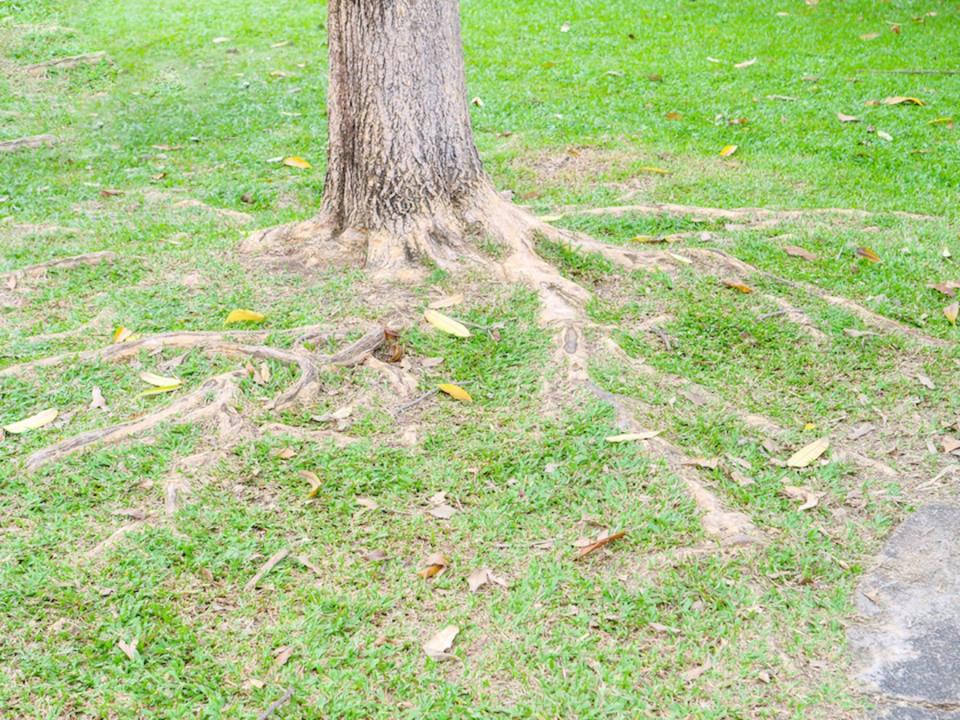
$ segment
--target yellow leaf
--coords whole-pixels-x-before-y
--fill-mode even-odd
[[[308,498],[312,499],[316,497],[322,487],[322,483],[318,475],[311,471],[302,470],[297,474],[302,478],[310,482],[311,488],[307,496]]]
[[[230,312],[225,320],[225,324],[231,324],[245,322],[261,323],[265,320],[265,316],[262,314],[254,311],[243,309],[237,309]]]
[[[807,422],[804,426],[804,430],[812,430],[816,428],[816,424],[811,422]]]
[[[655,244],[667,242],[667,238],[647,235],[639,235],[631,238],[631,242],[643,244]]]
[[[612,443],[620,443],[652,439],[659,435],[661,431],[644,431],[644,432],[620,434],[621,435],[608,436],[605,441]]]
[[[167,388],[172,389],[178,387],[182,384],[181,380],[177,378],[165,377],[146,371],[140,373],[139,377],[146,383],[159,388]]]
[[[465,389],[453,384],[442,384],[438,386],[440,390],[457,400],[466,403],[472,403],[473,399]]]
[[[175,385],[159,386],[143,392],[138,395],[141,397],[147,397],[171,392],[179,388],[180,384]]]
[[[9,424],[3,427],[3,430],[12,434],[20,434],[31,430],[38,429],[54,421],[58,416],[58,409],[50,408],[23,420]]]
[[[313,166],[308,161],[298,156],[290,156],[283,159],[282,163],[287,166],[302,169],[309,169]]]
[[[924,101],[914,97],[896,96],[888,97],[882,100],[880,104],[887,105],[891,105],[910,104],[919,106],[923,106],[925,105]]]
[[[643,166],[638,168],[639,172],[654,174],[666,175],[671,174],[670,170],[665,169],[653,166]]]
[[[113,342],[116,344],[125,342],[133,338],[134,334],[133,331],[123,326],[118,326],[115,330],[113,336]]]
[[[471,336],[470,331],[463,325],[457,321],[432,309],[427,309],[424,314],[424,317],[427,322],[443,332],[459,337],[465,338]]]
[[[881,259],[877,253],[868,247],[857,247],[856,254],[872,263],[877,263],[881,262]]]
[[[752,288],[740,282],[732,280],[723,280],[722,284],[727,287],[738,291],[745,294],[748,294],[753,292]]]
[[[945,316],[952,325],[957,325],[958,313],[960,313],[960,303],[955,302],[943,309],[943,312]]]
[[[738,146],[731,144],[732,145],[727,145],[722,148],[719,154],[722,157],[727,157],[731,156],[738,150]]]
[[[807,445],[799,450],[787,460],[787,466],[793,468],[802,468],[806,467],[823,455],[829,447],[830,443],[830,439],[825,437],[817,440]]]
[[[954,122],[954,118],[951,116],[947,116],[943,117],[939,117],[930,121],[926,124],[933,125],[938,125],[945,124],[950,125]]]

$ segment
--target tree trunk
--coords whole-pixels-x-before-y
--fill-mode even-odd
[[[488,264],[504,279],[523,281],[537,289],[544,301],[543,320],[549,322],[577,319],[588,293],[563,277],[535,253],[534,237],[537,232],[556,238],[559,233],[501,197],[486,174],[474,144],[467,99],[459,15],[459,0],[329,0],[329,127],[328,164],[321,213],[311,221],[254,233],[240,247],[245,252],[291,255],[308,265],[329,265],[345,254],[362,258],[374,277],[403,279],[421,274],[425,261],[451,270],[466,260]],[[482,255],[473,239],[483,238],[501,247],[499,263]]]
[[[322,215],[339,232],[356,229],[367,234],[367,266],[379,270],[439,255],[449,257],[459,253],[462,227],[458,220],[492,190],[473,141],[467,100],[457,0],[329,0],[329,151]]]

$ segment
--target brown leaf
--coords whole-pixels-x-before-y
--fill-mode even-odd
[[[733,280],[726,279],[722,280],[722,284],[726,287],[733,289],[745,294],[753,293],[753,289],[741,282]]]
[[[444,358],[440,357],[427,357],[429,358],[424,358],[419,362],[423,368],[431,368],[436,367],[444,363]]]
[[[838,120],[842,123],[853,123],[860,122],[860,118],[856,116],[848,115],[838,112],[837,115]]]
[[[952,454],[959,450],[960,450],[960,440],[948,436],[943,438],[941,442],[942,444],[943,452],[947,454]]]
[[[856,249],[856,254],[872,263],[880,263],[881,259],[878,254],[869,247],[861,246]]]
[[[795,500],[803,500],[802,504],[798,507],[798,511],[803,511],[811,509],[817,506],[820,500],[826,493],[820,492],[815,492],[805,487],[784,486],[783,491],[788,498]]]
[[[441,553],[434,553],[425,560],[422,569],[417,573],[422,577],[426,579],[437,577],[447,569],[448,563],[446,556]]]
[[[431,659],[439,661],[447,659],[451,657],[448,653],[453,644],[455,638],[459,632],[459,628],[455,626],[447,626],[435,634],[422,646],[424,651]]]
[[[670,111],[665,116],[666,120],[671,121],[677,121],[682,120],[683,116],[681,113],[674,111]]]
[[[916,377],[917,381],[926,388],[930,390],[935,390],[936,386],[932,380],[926,375],[922,373],[918,373]]]
[[[897,96],[893,96],[891,97],[887,97],[880,101],[880,104],[890,106],[904,104],[922,106],[926,104],[923,101],[915,97]]]
[[[307,496],[309,498],[315,498],[322,487],[322,483],[318,475],[312,471],[302,470],[297,473],[300,477],[306,480],[310,483],[311,488]]]
[[[363,559],[369,562],[380,562],[385,561],[388,557],[387,552],[377,549],[361,554]]]
[[[297,455],[297,451],[290,447],[285,447],[273,451],[272,453],[273,457],[283,460],[287,460],[291,459]]]
[[[819,258],[817,255],[801,247],[790,245],[792,246],[785,246],[784,250],[789,256],[801,258],[810,261],[815,261]]]
[[[271,671],[275,671],[284,665],[292,655],[295,650],[289,646],[282,646],[273,651],[275,660]]]
[[[955,302],[943,309],[944,315],[952,326],[957,324],[958,314],[960,314],[960,303]]]
[[[613,542],[622,538],[627,534],[626,531],[619,531],[599,539],[590,545],[580,549],[577,554],[575,559],[581,559],[612,542]]]

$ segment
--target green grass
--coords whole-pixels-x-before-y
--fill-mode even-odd
[[[540,395],[554,337],[537,323],[538,300],[530,290],[493,286],[481,275],[436,272],[421,286],[376,291],[356,269],[274,272],[240,259],[235,244],[251,229],[310,216],[321,195],[325,147],[325,7],[304,2],[19,0],[0,4],[0,140],[48,132],[60,138],[55,147],[0,156],[0,272],[84,251],[112,250],[117,263],[63,270],[0,295],[0,366],[107,345],[118,323],[141,333],[221,329],[227,312],[241,306],[266,312],[271,345],[291,342],[279,330],[325,324],[353,339],[400,308],[413,317],[439,292],[467,294],[451,315],[497,331],[455,340],[414,321],[402,339],[408,358],[445,358],[418,376],[420,393],[452,381],[470,390],[472,406],[437,395],[408,412],[418,443],[397,442],[396,395],[371,369],[325,370],[317,406],[276,414],[262,406],[293,379],[292,371],[272,362],[270,384],[242,383],[240,405],[254,421],[305,425],[363,393],[346,430],[359,441],[347,447],[272,436],[245,442],[191,476],[189,502],[172,518],[164,514],[164,484],[183,458],[210,448],[210,429],[172,423],[150,437],[99,449],[27,475],[21,463],[29,453],[80,432],[135,418],[243,363],[190,351],[174,372],[185,384],[174,396],[143,397],[138,374],[178,355],[173,350],[118,365],[82,360],[18,378],[0,377],[0,425],[55,405],[63,417],[40,431],[0,440],[0,716],[22,718],[250,718],[291,689],[282,718],[832,718],[857,717],[866,703],[847,677],[844,631],[857,578],[886,534],[918,498],[910,489],[944,462],[926,448],[958,418],[957,346],[929,350],[892,335],[850,337],[844,330],[866,328],[856,317],[772,278],[743,278],[756,292],[741,295],[691,267],[676,273],[630,273],[561,244],[541,242],[540,253],[594,294],[587,311],[633,358],[661,375],[638,373],[615,357],[599,355],[589,369],[595,384],[638,400],[643,422],[694,456],[724,459],[720,469],[697,471],[728,507],[748,515],[770,542],[744,551],[675,555],[709,543],[685,484],[641,444],[613,445],[614,412],[591,396],[576,394],[558,417],[545,415]],[[815,284],[953,344],[958,337],[930,283],[959,279],[955,168],[960,164],[959,130],[934,120],[959,112],[960,76],[878,74],[897,68],[947,69],[960,50],[960,9],[940,2],[647,2],[469,2],[462,3],[469,86],[478,146],[497,184],[537,210],[661,200],[702,206],[853,207],[882,213],[866,222],[808,221],[738,232],[694,218],[567,218],[563,224],[624,246],[635,236],[693,233],[665,248],[716,247],[790,281]],[[824,433],[840,439],[861,420],[882,426],[863,451],[903,471],[897,482],[863,472],[838,459],[790,472],[774,462]],[[16,70],[22,65],[100,49],[112,61],[29,79]],[[135,507],[154,517],[95,559],[86,554],[129,520],[115,512]],[[461,628],[448,663],[428,660],[420,644],[450,623]],[[603,526],[629,535],[581,562],[574,559],[578,539],[595,536]],[[771,439],[731,417],[723,403],[772,418],[785,432]],[[819,341],[778,315],[773,296],[800,307],[824,335]],[[781,490],[785,483],[824,493],[819,506],[803,513]],[[252,592],[242,589],[263,562],[283,546],[293,550]],[[510,582],[469,593],[465,577],[484,566]],[[665,375],[697,382],[721,403],[697,404]],[[430,497],[442,491],[459,511],[447,522],[426,514]],[[449,570],[429,582],[416,574],[427,555],[447,555]],[[865,106],[892,94],[920,97],[925,106]],[[314,164],[304,172],[266,161],[294,153]],[[785,245],[800,245],[819,256],[811,263],[785,254]],[[323,484],[315,499],[298,471],[317,472]],[[75,334],[38,341],[33,336],[76,330],[98,316],[104,321]],[[933,214],[931,222],[884,215],[893,209]],[[107,396],[107,412],[88,408],[95,385]],[[139,654],[129,661],[116,643],[134,638]],[[250,214],[247,224],[216,214],[217,207]],[[871,265],[855,254],[865,245],[884,260]],[[859,115],[862,123],[840,124],[836,112]],[[717,152],[731,142],[740,150],[726,161]],[[293,654],[277,668],[274,653],[284,646]],[[175,207],[189,197],[214,209]],[[672,344],[649,330],[654,320]]]

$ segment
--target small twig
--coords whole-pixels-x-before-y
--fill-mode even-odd
[[[577,560],[581,559],[612,542],[622,538],[626,535],[626,531],[619,531],[597,541],[579,550],[576,556]]]
[[[421,403],[439,393],[439,389],[434,389],[401,406],[392,412],[395,418],[396,418],[403,414],[403,413]]]
[[[261,579],[289,554],[289,548],[285,547],[270,557],[251,580],[246,583],[243,590],[248,592],[256,588]]]
[[[758,316],[757,319],[758,322],[775,317],[787,314],[789,311],[785,309],[780,309],[780,310],[764,313]]]
[[[286,690],[283,696],[272,704],[258,716],[257,720],[266,720],[272,716],[276,711],[290,700],[293,694],[293,687]]]
[[[305,557],[302,555],[296,555],[295,559],[305,567],[311,571],[319,577],[323,576],[322,570]]]

